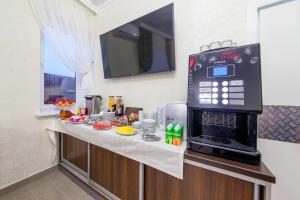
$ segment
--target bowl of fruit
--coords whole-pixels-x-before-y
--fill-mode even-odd
[[[75,103],[72,99],[68,98],[60,98],[56,99],[56,100],[54,104],[56,107],[60,109],[65,108],[71,107],[75,105]]]

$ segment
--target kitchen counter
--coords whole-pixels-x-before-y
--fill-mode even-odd
[[[130,136],[123,136],[116,133],[114,127],[109,130],[96,130],[91,126],[83,124],[71,124],[60,120],[56,120],[48,129],[54,131],[67,134],[74,137],[106,149],[136,161],[152,167],[159,170],[171,175],[182,180],[183,176],[183,170],[184,152],[186,148],[186,142],[184,141],[181,146],[170,145],[165,143],[165,138],[163,132],[156,132],[157,135],[161,136],[161,140],[157,142],[147,142],[141,139],[141,134]]]
[[[274,176],[263,163],[257,166],[233,161],[188,150],[185,142],[179,147],[173,145],[165,144],[164,139],[164,133],[157,133],[163,138],[158,142],[146,142],[141,139],[141,135],[123,136],[116,134],[114,128],[109,130],[102,131],[96,130],[90,126],[86,125],[76,125],[57,120],[49,129],[53,133],[59,133],[58,142],[59,164],[85,183],[89,187],[94,189],[109,199],[120,200],[118,199],[131,200],[155,200],[159,199],[170,200],[192,200],[196,199],[219,200],[271,200],[271,186],[276,180]]]

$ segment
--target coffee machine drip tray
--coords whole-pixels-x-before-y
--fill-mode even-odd
[[[219,155],[227,158],[253,163],[259,163],[260,155],[257,151],[256,146],[256,139],[257,135],[256,130],[256,124],[257,116],[254,114],[227,112],[219,112],[188,109],[188,123],[189,137],[188,139],[189,147],[199,152]]]
[[[191,137],[191,141],[192,141],[205,144],[222,147],[234,149],[251,152],[256,150],[253,149],[253,148],[238,142],[236,140],[222,137],[213,136],[203,135],[205,136]]]

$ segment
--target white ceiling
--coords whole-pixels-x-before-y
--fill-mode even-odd
[[[89,0],[96,6],[102,6],[103,5],[109,1],[111,0]]]

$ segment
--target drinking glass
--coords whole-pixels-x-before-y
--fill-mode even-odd
[[[210,49],[209,45],[203,45],[201,46],[200,47],[200,52],[202,52],[206,51]]]
[[[215,49],[220,48],[221,44],[220,41],[213,41],[215,42],[211,42],[209,46],[210,49]]]
[[[231,46],[234,47],[238,46],[237,45],[237,43],[236,42],[232,42]]]
[[[158,107],[157,110],[157,128],[161,129],[159,130],[164,130],[165,128],[165,111],[163,107]]]
[[[223,48],[227,47],[231,47],[232,45],[232,40],[225,40],[221,42],[221,47]]]

